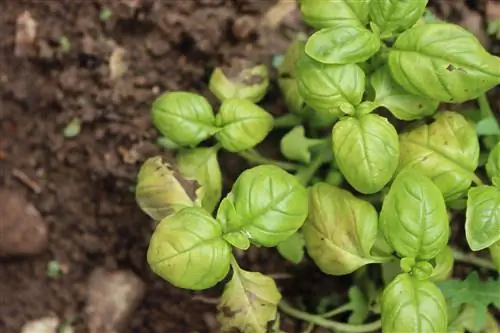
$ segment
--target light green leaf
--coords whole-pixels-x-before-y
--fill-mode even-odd
[[[76,117],[70,121],[64,129],[63,133],[66,138],[71,138],[77,136],[81,131],[81,126],[82,122],[80,118]]]
[[[304,250],[305,242],[303,234],[301,232],[297,232],[282,242],[278,244],[277,249],[281,256],[295,264],[297,264],[301,262],[304,256]]]
[[[338,65],[333,65],[323,64],[314,60],[306,55],[305,55],[297,61],[297,69],[298,89],[300,94],[306,103],[316,110],[322,112],[329,112],[336,114],[339,107],[354,112],[354,107],[361,102],[365,87],[365,75],[362,69],[356,64]]]
[[[233,266],[233,274],[232,278],[225,286],[221,301],[217,307],[218,310],[217,319],[221,325],[221,332],[227,333],[232,332],[259,333],[267,333],[270,326],[271,328],[279,318],[277,311],[277,306],[281,299],[281,295],[274,281],[270,278],[257,272],[252,272]]]
[[[242,172],[234,184],[230,193],[222,200],[217,213],[217,219],[222,223],[225,233],[239,232],[249,238],[252,243],[269,247],[275,246],[288,238],[300,228],[306,219],[308,210],[307,189],[298,182],[297,178],[280,168],[273,165],[261,165]]]
[[[341,171],[348,183],[358,191],[364,194],[371,194],[380,191],[391,179],[398,165],[399,157],[399,144],[398,135],[395,129],[387,119],[381,116],[374,114],[368,114],[357,117],[345,117],[334,125],[332,133],[333,151],[338,168]]]
[[[155,220],[160,221],[165,217],[183,208],[197,205],[199,201],[196,196],[199,185],[196,181],[186,179],[168,163],[164,163],[160,156],[147,159],[141,167],[137,177],[137,184],[135,190],[135,195],[136,201],[141,210]]]
[[[194,179],[200,186],[196,192],[197,199],[201,200],[201,204],[208,212],[212,213],[220,200],[222,191],[222,178],[221,171],[217,157],[218,148],[214,147],[201,147],[187,150],[182,150],[177,156],[177,166],[181,174],[188,179]]]
[[[405,168],[410,167],[430,178],[440,189],[446,201],[451,201],[459,198],[464,195],[476,177],[474,173],[478,165],[480,148],[474,129],[463,116],[458,113],[450,111],[441,111],[435,117],[435,121],[430,124],[421,124],[400,134],[400,160],[397,172]]]
[[[490,55],[473,34],[458,25],[446,23],[431,23],[414,27],[402,33],[397,39],[390,51],[388,61],[391,73],[395,80],[409,92],[443,102],[460,103],[476,98],[500,83],[500,58]]]
[[[372,57],[381,47],[381,42],[379,37],[361,25],[358,26],[352,25],[347,22],[338,22],[330,27],[319,30],[310,36],[306,44],[305,49],[306,54],[317,61],[327,64],[337,64],[339,65],[364,62]]]
[[[287,48],[283,61],[277,69],[278,73],[278,77],[277,82],[286,105],[289,111],[296,114],[303,115],[304,113],[304,101],[298,91],[297,75],[296,70],[296,63],[300,56],[304,53],[305,41],[296,38]]]
[[[378,229],[378,221],[376,209],[369,203],[357,198],[348,191],[323,183],[317,183],[309,189],[309,215],[302,229],[305,239],[307,252],[314,262],[324,273],[334,275],[341,275],[350,274],[364,265],[379,262],[371,256],[370,252],[376,240]]]
[[[423,15],[427,6],[428,0],[414,0],[410,1],[392,0],[372,0],[370,3],[370,20],[375,23],[380,31],[381,37],[389,37],[394,33],[401,32],[413,26]]]
[[[480,327],[476,327],[477,311],[473,306],[466,305],[463,310],[453,322],[449,326],[448,333],[496,333],[500,332],[500,328],[495,317],[491,313],[487,312],[485,320],[479,319],[485,323]],[[482,312],[480,316],[484,316],[484,312]]]
[[[381,304],[382,331],[389,333],[397,332],[400,333],[407,332],[418,333],[441,332],[447,332],[448,318],[446,301],[443,295],[437,286],[428,280],[420,280],[405,273],[397,276],[385,289],[382,295]]]
[[[440,102],[410,93],[400,86],[392,77],[387,66],[379,68],[371,77],[370,80],[371,84],[375,91],[375,103],[388,109],[396,118],[407,121],[419,119],[429,116],[435,113]]]
[[[304,20],[307,24],[317,29],[326,28],[331,26],[339,22],[343,22],[355,26],[368,24],[369,6],[370,0],[324,0],[320,1],[316,0],[301,0],[299,4],[301,13]]]
[[[299,161],[306,164],[310,162],[311,158],[311,153],[310,148],[317,145],[322,143],[322,140],[314,139],[310,139],[305,136],[305,130],[302,125],[295,127],[286,134],[282,139],[280,143],[281,153],[289,160]]]
[[[434,258],[446,247],[450,234],[450,230],[445,202],[438,188],[430,179],[411,169],[405,169],[395,178],[383,202],[380,217],[380,226],[386,240],[398,253],[402,257],[410,257],[420,260],[429,260]]]
[[[178,212],[163,219],[157,226],[151,238],[147,253],[147,260],[153,272],[160,276],[176,287],[194,290],[203,290],[212,287],[222,280],[229,272],[231,253],[231,246],[222,239],[222,231],[219,223],[200,207],[187,207]]]
[[[231,152],[238,152],[252,148],[265,139],[273,127],[273,118],[269,113],[259,106],[245,99],[225,99],[215,119],[215,124],[222,129],[216,135],[217,140],[219,141],[223,148]]]
[[[429,279],[433,281],[438,281],[445,280],[451,277],[452,272],[454,263],[453,253],[450,247],[446,246],[441,252],[435,259],[435,265],[431,275]]]
[[[488,117],[488,118],[481,119],[476,125],[476,129],[477,135],[481,136],[500,135],[500,127],[497,122],[496,118],[492,117]]]
[[[489,252],[491,256],[493,262],[498,272],[500,273],[500,240],[489,247]]]
[[[155,100],[152,106],[152,114],[153,122],[163,136],[167,137],[175,143],[181,146],[194,147],[217,132],[217,128],[214,125],[214,116],[212,107],[204,97],[194,93],[182,91],[175,91],[162,94]]]
[[[359,287],[354,286],[349,289],[348,294],[349,300],[350,306],[351,304],[352,311],[348,318],[348,323],[352,325],[360,325],[364,323],[368,317],[370,311],[370,307],[369,302],[367,298],[363,293]]]
[[[493,149],[489,153],[485,168],[486,168],[487,174],[489,178],[493,181],[494,176],[495,177],[500,177],[500,142],[498,142]],[[499,184],[495,184],[500,187],[500,183]]]
[[[470,189],[468,193],[465,227],[465,233],[468,244],[473,251],[477,251],[482,250],[492,245],[500,240],[500,190],[492,186],[478,186]]]

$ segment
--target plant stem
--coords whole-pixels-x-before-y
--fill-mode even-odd
[[[306,187],[314,176],[318,169],[325,163],[326,157],[331,154],[331,145],[329,144],[330,140],[325,140],[325,144],[323,146],[320,151],[306,168],[301,170],[295,175],[301,184],[302,184]]]
[[[292,317],[306,321],[325,328],[341,331],[348,333],[359,333],[372,332],[377,330],[381,328],[381,321],[379,320],[368,324],[358,325],[352,325],[333,321],[326,319],[321,316],[312,314],[298,310],[292,307],[284,301],[279,302],[279,309],[286,314]]]
[[[275,118],[273,127],[276,128],[287,128],[296,126],[301,124],[302,122],[302,118],[292,113],[289,113],[282,116]]]
[[[321,317],[328,318],[332,317],[345,312],[352,310],[352,305],[351,303],[347,303],[337,308],[320,315]]]
[[[476,256],[472,253],[465,253],[455,248],[452,248],[453,256],[456,261],[465,263],[483,268],[492,270],[496,271],[497,270],[494,264],[490,261],[486,259],[480,258]]]
[[[244,158],[249,162],[253,164],[270,164],[275,165],[282,168],[282,169],[290,171],[294,171],[298,169],[298,165],[291,163],[270,159],[261,155],[257,152],[253,150],[248,150],[244,151],[238,152],[238,155]]]
[[[480,95],[477,100],[478,100],[479,107],[481,111],[481,114],[482,118],[491,118],[489,117],[495,118],[493,111],[489,103],[486,93],[484,93]]]

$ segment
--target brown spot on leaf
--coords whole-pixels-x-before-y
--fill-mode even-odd
[[[446,70],[450,71],[450,72],[456,69],[452,64],[449,64],[446,68]]]
[[[221,311],[225,317],[230,318],[234,317],[237,313],[237,311],[233,311],[229,306],[223,306],[221,309]]]

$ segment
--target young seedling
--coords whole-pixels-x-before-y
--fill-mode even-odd
[[[176,287],[202,291],[228,280],[217,308],[221,332],[279,332],[281,313],[309,322],[309,329],[316,325],[342,332],[441,332],[470,329],[472,316],[475,330],[493,329],[484,305],[500,306],[493,290],[498,280],[482,285],[472,275],[461,285],[450,280],[455,262],[463,262],[500,272],[500,151],[496,120],[484,94],[500,83],[500,59],[489,53],[470,32],[456,25],[423,17],[428,1],[356,0],[331,1],[301,0],[300,9],[305,22],[315,30],[311,35],[296,38],[277,65],[277,83],[289,113],[276,119],[259,105],[270,85],[268,69],[260,64],[231,73],[215,69],[208,86],[219,102],[216,107],[200,94],[184,91],[165,91],[152,105],[152,121],[162,136],[158,143],[177,152],[174,161],[165,162],[159,157],[150,157],[139,170],[136,196],[139,207],[158,223],[150,241],[146,260],[154,272]],[[283,299],[275,281],[261,273],[241,269],[232,250],[246,251],[251,247],[275,248],[286,259],[298,265],[309,259],[326,275],[355,276],[346,305],[313,314],[297,309]],[[222,193],[223,174],[217,158],[221,149],[247,159],[252,166],[241,173],[227,195]],[[466,212],[464,237],[472,251],[489,250],[493,262],[450,247],[451,225],[449,210]],[[262,156],[256,148],[276,128],[290,128],[279,143],[285,162]],[[473,118],[442,107],[443,103],[454,104],[478,100],[479,108]],[[347,323],[331,318],[350,311]],[[479,307],[473,300],[480,292],[486,295]],[[463,286],[473,291],[458,297]]]

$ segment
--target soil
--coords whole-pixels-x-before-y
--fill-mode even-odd
[[[155,144],[157,134],[150,120],[150,106],[156,96],[166,90],[187,90],[200,93],[215,101],[208,91],[208,77],[215,66],[227,66],[239,57],[270,65],[273,56],[284,51],[293,33],[301,29],[297,13],[292,13],[275,29],[261,27],[259,22],[275,1],[233,0],[162,1],[158,0],[57,0],[21,1],[1,0],[0,27],[0,187],[21,193],[40,211],[49,228],[49,249],[39,256],[19,259],[7,259],[0,262],[0,332],[15,333],[29,320],[55,314],[63,321],[71,319],[76,333],[87,332],[87,320],[84,309],[88,293],[87,287],[90,274],[97,267],[131,270],[145,282],[147,287],[144,299],[130,319],[131,332],[150,333],[214,332],[215,306],[202,298],[219,296],[222,284],[202,293],[176,289],[150,272],[145,259],[145,253],[154,224],[137,208],[133,188],[138,168],[146,158],[156,155],[171,156]],[[274,249],[248,251],[241,261],[244,268],[271,274],[289,274],[295,277],[278,280],[286,298],[310,294],[305,303],[313,306],[320,296],[334,291],[344,297],[350,279],[325,277],[309,261],[297,267],[282,260]],[[27,9],[37,23],[35,40],[27,55],[18,58],[14,53],[16,18]],[[223,153],[221,158],[226,190],[247,164],[239,158]],[[262,105],[276,115],[285,112],[274,84]],[[69,139],[63,135],[64,128],[75,116],[82,120],[81,133]],[[47,263],[52,260],[60,262],[63,273],[59,278],[47,277]],[[300,325],[285,317],[281,328],[290,333],[300,331]],[[103,8],[110,8],[112,17],[102,22],[99,17]],[[63,50],[60,46],[61,37],[67,37],[71,48]],[[121,77],[112,79],[110,71],[116,74],[117,66]],[[125,56],[111,57],[115,50]],[[276,147],[263,147],[271,153]]]

